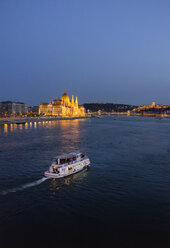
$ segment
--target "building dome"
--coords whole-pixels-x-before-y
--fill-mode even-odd
[[[69,101],[69,96],[67,95],[66,90],[64,90],[64,94],[62,95],[61,100],[63,100],[65,103],[69,103],[70,99]]]

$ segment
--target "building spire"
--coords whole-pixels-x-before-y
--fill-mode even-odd
[[[72,94],[72,101],[71,101],[73,105],[74,103],[74,96]]]
[[[76,95],[76,98],[75,103],[77,107],[78,105],[78,99]]]

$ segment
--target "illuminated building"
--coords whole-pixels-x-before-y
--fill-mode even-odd
[[[4,113],[2,114],[6,113],[10,115],[15,114],[26,114],[28,110],[28,108],[26,104],[19,102],[3,101],[4,102],[0,102],[0,113]]]
[[[169,108],[169,106],[165,106],[161,104],[162,105],[158,104],[154,103],[156,102],[152,102],[152,105],[146,105],[140,106],[137,108],[135,108],[131,111],[136,112],[138,112],[150,110],[167,110],[165,109]]]
[[[75,100],[74,101],[74,96],[72,96],[72,100],[70,101],[69,97],[66,92],[65,90],[63,95],[62,95],[61,99],[53,99],[53,101],[49,103],[41,103],[39,106],[39,115],[62,116],[85,116],[85,110],[83,106],[79,106],[78,104],[78,100],[77,96]]]

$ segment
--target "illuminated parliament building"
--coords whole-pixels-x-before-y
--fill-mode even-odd
[[[69,97],[66,92],[65,90],[64,93],[61,98],[62,99],[53,99],[53,101],[49,103],[41,103],[39,106],[39,115],[43,115],[63,116],[85,116],[85,109],[83,106],[79,106],[78,104],[78,100],[77,95],[75,100],[74,101],[74,96],[72,96],[72,100],[70,101]]]

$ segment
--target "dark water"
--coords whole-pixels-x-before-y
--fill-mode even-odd
[[[115,120],[110,117],[79,120],[68,120],[17,125],[6,125],[0,129],[0,247],[4,248],[15,247],[170,247],[170,119],[157,120],[153,118],[131,117],[119,117]],[[56,155],[78,150],[85,152],[91,160],[91,170],[84,171],[64,179],[56,180],[47,180],[43,179],[43,173],[51,163],[51,159]]]

